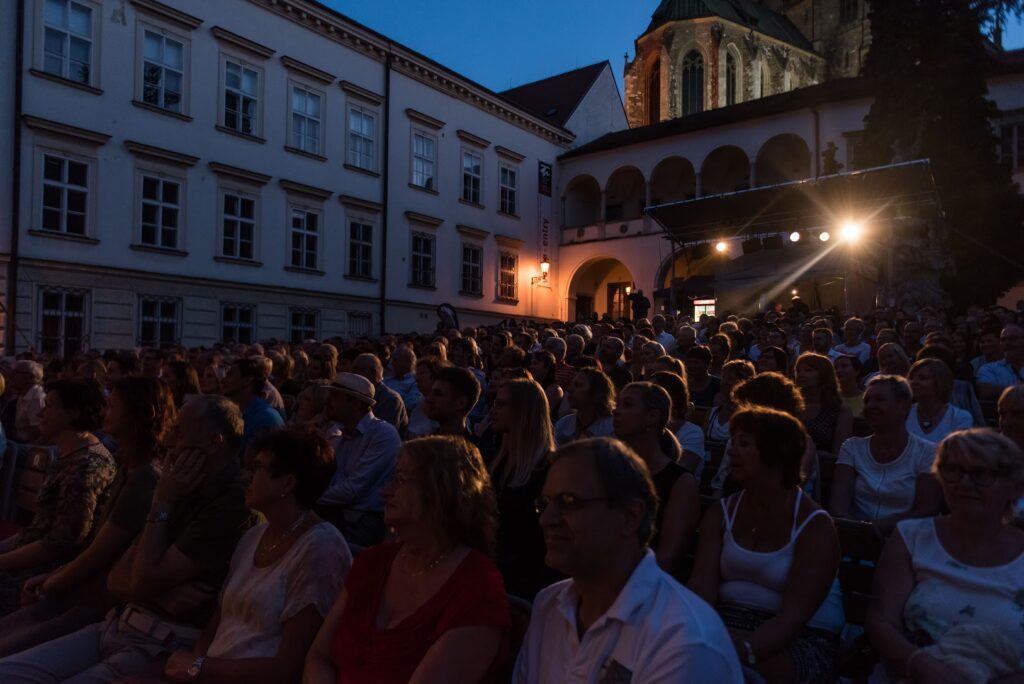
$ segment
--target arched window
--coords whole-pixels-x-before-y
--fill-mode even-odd
[[[737,101],[737,89],[738,89],[736,60],[731,52],[727,52],[725,62],[726,80],[726,88],[725,92],[726,100],[726,105],[734,105]]]
[[[698,51],[693,50],[684,57],[682,64],[681,90],[682,94],[682,115],[689,115],[703,111],[704,93],[704,60]]]
[[[648,125],[660,122],[661,106],[661,84],[660,61],[656,61],[653,65],[648,75],[646,87],[646,122]]]

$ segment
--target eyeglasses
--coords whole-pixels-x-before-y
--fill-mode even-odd
[[[551,503],[556,505],[559,513],[564,514],[580,510],[592,503],[603,501],[607,501],[609,497],[601,497],[583,498],[570,493],[560,493],[551,498],[542,496],[538,497],[534,500],[534,507],[537,514],[541,516]]]
[[[944,464],[939,466],[939,473],[942,479],[947,482],[952,483],[961,481],[965,475],[969,475],[973,483],[980,487],[988,487],[993,485],[1001,474],[999,470],[987,468],[965,468],[956,464]]]

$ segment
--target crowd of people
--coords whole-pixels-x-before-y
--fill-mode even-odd
[[[524,323],[399,336],[81,353],[65,360],[26,353],[0,364],[1,472],[13,477],[26,454],[45,453],[53,459],[26,517],[0,533],[0,681],[7,682],[650,682],[835,682],[855,627],[847,621],[839,572],[843,551],[836,520],[860,520],[885,540],[863,629],[873,648],[877,682],[1024,682],[1024,311],[975,307],[958,316],[927,309],[914,316],[886,309],[848,317],[795,304],[749,317],[672,317],[555,325]]]

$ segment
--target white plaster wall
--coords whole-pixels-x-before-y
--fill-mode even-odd
[[[628,128],[628,124],[618,88],[610,67],[606,64],[586,95],[567,122],[566,127],[576,135],[573,146],[582,145],[607,133]]]

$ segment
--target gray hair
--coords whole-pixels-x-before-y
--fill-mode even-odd
[[[225,452],[235,454],[241,449],[244,426],[244,421],[238,405],[223,396],[217,395],[194,395],[188,400],[187,405],[196,405],[199,412],[199,416],[205,427],[215,434],[221,434],[224,438]]]
[[[887,385],[897,400],[913,403],[913,393],[909,383],[904,377],[895,375],[877,375],[869,380],[865,387],[865,391],[872,386],[877,385]]]
[[[938,446],[936,459],[933,464],[933,471],[937,473],[951,452],[963,454],[979,460],[1008,478],[1018,492],[1010,501],[1011,507],[1017,502],[1020,490],[1024,489],[1024,454],[1013,440],[990,428],[975,428],[952,432]]]
[[[566,354],[567,348],[566,341],[558,337],[550,337],[544,342],[544,349],[552,353],[557,361],[563,361]]]

